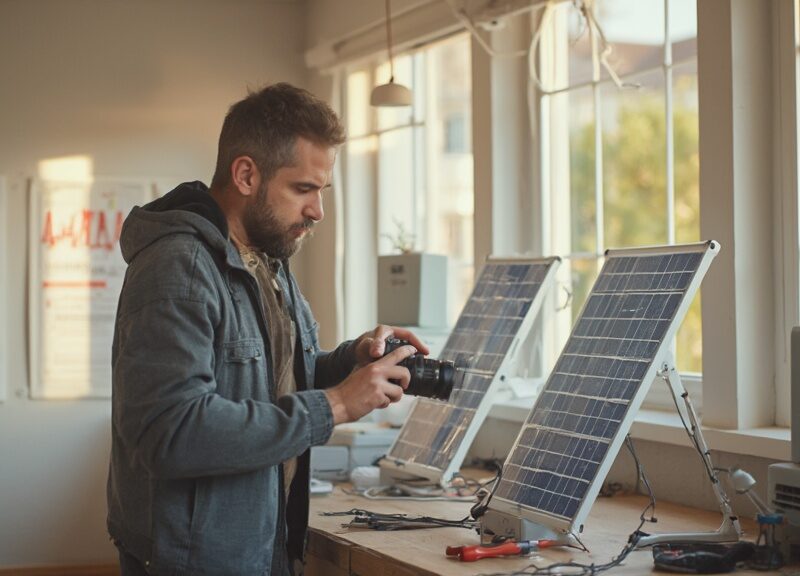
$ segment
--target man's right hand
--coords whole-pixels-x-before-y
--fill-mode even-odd
[[[400,400],[410,381],[410,374],[407,369],[397,364],[417,351],[413,346],[407,345],[399,348],[377,360],[356,370],[338,385],[325,391],[333,413],[334,424],[356,421],[376,408],[386,408],[390,404]]]

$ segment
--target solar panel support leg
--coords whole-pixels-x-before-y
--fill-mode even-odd
[[[738,518],[733,511],[731,504],[720,482],[711,460],[708,446],[705,441],[697,414],[673,362],[666,362],[659,373],[660,377],[665,380],[673,396],[677,410],[692,443],[699,453],[701,457],[724,519],[718,530],[713,532],[679,533],[650,535],[641,537],[637,543],[637,547],[643,547],[666,542],[735,542],[741,538],[742,532]]]
[[[480,530],[481,540],[484,544],[494,542],[497,537],[511,539],[519,541],[528,540],[551,540],[566,546],[578,546],[578,541],[570,534],[559,532],[541,524],[522,518],[520,514],[511,514],[489,509],[481,518]]]

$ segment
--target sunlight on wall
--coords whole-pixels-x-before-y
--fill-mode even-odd
[[[369,130],[369,119],[372,111],[369,105],[367,96],[369,93],[370,79],[369,74],[363,70],[348,75],[347,82],[347,116],[348,136],[351,138],[365,135]]]
[[[41,180],[62,181],[92,181],[94,173],[94,164],[93,160],[90,156],[82,155],[75,155],[41,160],[38,165],[38,176]]]
[[[362,155],[376,152],[378,148],[378,139],[375,137],[369,137],[367,138],[361,138],[348,141],[347,146],[348,154],[354,156]]]

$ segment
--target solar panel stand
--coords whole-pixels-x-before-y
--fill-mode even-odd
[[[724,519],[717,531],[709,532],[655,534],[641,537],[637,543],[637,547],[644,547],[665,542],[735,542],[741,538],[742,532],[738,518],[733,511],[731,504],[718,478],[711,460],[708,447],[703,436],[697,415],[689,396],[682,383],[679,373],[676,369],[673,362],[670,358],[662,365],[662,369],[658,374],[669,387],[675,401],[676,408],[682,420],[688,427],[686,431],[692,441],[696,446],[706,468],[720,509]]]
[[[480,519],[480,529],[481,541],[486,544],[496,542],[496,537],[505,537],[520,541],[531,540],[529,541],[546,540],[557,542],[563,546],[580,546],[580,542],[572,534],[556,531],[542,524],[524,518],[519,514],[509,514],[498,510],[488,509]]]

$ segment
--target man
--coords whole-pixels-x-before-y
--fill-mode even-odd
[[[411,375],[396,363],[425,346],[409,331],[382,326],[327,353],[319,351],[315,321],[288,268],[288,260],[323,215],[322,197],[330,182],[336,150],[344,141],[344,130],[331,108],[304,90],[277,83],[247,97],[230,108],[220,135],[217,165],[210,190],[199,182],[183,184],[159,200],[133,210],[124,225],[120,243],[128,268],[118,307],[113,348],[112,450],[108,488],[108,529],[119,549],[123,576],[153,574],[256,576],[292,574],[303,557],[308,514],[309,448],[326,442],[335,424],[352,421],[400,399]],[[381,359],[385,339],[393,334],[412,342]]]

